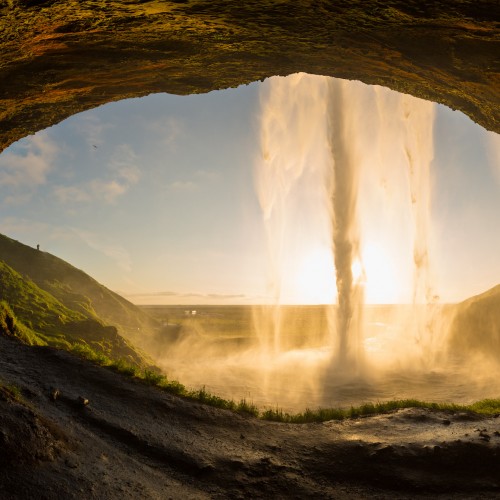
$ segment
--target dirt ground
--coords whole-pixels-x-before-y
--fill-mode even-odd
[[[283,424],[263,421],[181,399],[75,357],[67,352],[46,348],[24,346],[13,340],[0,337],[0,379],[4,386],[13,385],[21,389],[21,395],[2,389],[0,393],[0,499],[123,498],[181,499],[192,498],[468,498],[500,498],[500,419],[413,409],[380,416],[317,424]],[[54,387],[61,392],[55,400],[51,396]],[[78,397],[88,399],[88,406],[79,402]]]

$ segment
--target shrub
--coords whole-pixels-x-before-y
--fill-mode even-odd
[[[83,342],[78,342],[71,345],[70,351],[86,359],[94,362],[102,366],[108,366],[113,364],[112,360],[102,352],[94,349],[87,344]]]
[[[247,414],[256,417],[258,417],[260,412],[256,405],[252,403],[248,403],[245,399],[242,399],[236,406],[235,411],[242,414]]]
[[[161,386],[166,382],[166,376],[156,371],[148,369],[145,369],[143,372],[141,377],[146,383],[150,385]]]
[[[138,376],[139,372],[139,368],[137,366],[132,364],[126,360],[122,358],[111,362],[110,367],[114,370],[125,375],[134,377]]]

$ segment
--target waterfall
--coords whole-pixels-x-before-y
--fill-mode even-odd
[[[429,336],[429,322],[420,314],[416,314],[417,308],[435,300],[430,251],[431,162],[433,155],[432,127],[434,118],[434,104],[378,87],[326,77],[297,74],[286,77],[274,77],[265,82],[261,96],[261,153],[255,172],[256,189],[266,229],[269,253],[269,289],[274,303],[267,311],[267,320],[258,324],[262,349],[278,353],[287,349],[282,306],[294,285],[294,277],[302,254],[322,245],[327,251],[323,275],[332,284],[330,297],[334,319],[324,337],[329,339],[334,361],[355,373],[365,361],[363,323],[365,287],[373,293],[385,287],[390,275],[403,280],[406,275],[412,276],[412,297],[415,316],[411,319],[416,338],[420,341]],[[400,215],[401,238],[406,238],[406,249],[412,258],[404,270],[380,269],[388,239],[392,229],[390,221]],[[379,255],[370,254],[374,232],[370,225],[380,225]],[[305,337],[316,332],[303,331]],[[374,213],[379,214],[379,222],[374,219]],[[392,196],[377,193],[393,192]],[[402,291],[400,301],[406,299]]]

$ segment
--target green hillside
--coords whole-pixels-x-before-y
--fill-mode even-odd
[[[147,348],[149,341],[159,331],[159,325],[157,321],[149,316],[145,312],[117,294],[111,291],[83,272],[64,261],[46,252],[40,251],[0,234],[0,259],[22,276],[27,278],[40,289],[58,300],[60,304],[88,319],[99,320],[106,324],[115,326],[119,334],[133,342],[137,346]]]
[[[32,248],[0,234],[0,333],[16,336],[27,344],[48,345],[69,349],[78,348],[83,344],[113,359],[123,359],[136,365],[145,366],[152,364],[147,356],[134,347],[145,348],[153,342],[160,329],[157,321],[129,302],[100,284],[88,275],[53,255]]]
[[[481,353],[497,359],[500,351],[500,285],[495,287],[479,295],[470,298],[457,305],[456,314],[450,329],[450,347],[458,353]]]

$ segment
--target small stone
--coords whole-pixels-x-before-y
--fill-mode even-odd
[[[482,430],[479,434],[480,439],[484,440],[485,441],[490,441],[491,438],[490,435],[483,431]]]
[[[78,467],[78,463],[70,459],[66,459],[65,461],[65,465],[70,468],[72,468],[74,469]]]
[[[448,426],[452,423],[451,422],[449,419],[443,419],[442,422],[443,425]]]
[[[84,396],[80,396],[77,398],[77,402],[82,406],[87,406],[89,404],[89,400],[83,397]]]
[[[377,450],[376,453],[379,456],[384,456],[389,455],[394,453],[394,449],[393,446],[389,445],[387,446],[385,446]]]
[[[61,394],[59,389],[55,388],[51,388],[50,393],[50,399],[53,401],[57,400]]]

